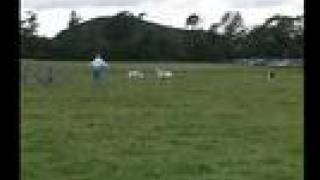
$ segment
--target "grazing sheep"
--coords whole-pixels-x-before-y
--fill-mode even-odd
[[[162,70],[158,68],[156,68],[157,76],[159,79],[169,79],[173,77],[173,72],[168,70]]]
[[[130,70],[128,73],[129,80],[130,79],[144,79],[144,75],[143,72],[136,70]]]

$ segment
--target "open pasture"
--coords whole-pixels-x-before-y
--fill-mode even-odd
[[[53,83],[45,85],[37,83],[23,83],[21,105],[22,114],[21,121],[21,146],[22,180],[153,180],[158,179],[169,180],[303,180],[303,68],[288,68],[276,69],[276,82],[267,82],[267,67],[245,67],[229,65],[178,63],[111,63],[111,68],[107,75],[104,87],[95,88],[92,84],[89,63],[67,62],[27,62],[28,72],[39,72],[42,66],[53,66]],[[172,70],[175,74],[169,82],[159,83],[154,71],[155,67]],[[129,81],[127,72],[131,69],[137,69],[145,72],[145,80]],[[35,74],[24,77],[29,82],[33,82]]]

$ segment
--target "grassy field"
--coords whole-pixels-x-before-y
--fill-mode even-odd
[[[303,180],[303,70],[298,68],[285,68],[277,70],[277,80],[271,84],[266,81],[266,67],[239,67],[227,65],[199,64],[156,64],[112,63],[105,86],[94,90],[90,77],[90,70],[85,63],[51,63],[55,68],[55,77],[60,79],[60,83],[46,86],[27,84],[22,87],[21,149],[22,180],[153,180],[157,179],[168,180]],[[161,84],[157,81],[153,71],[156,66],[165,67],[174,70],[176,75],[170,82]],[[146,79],[132,82],[128,81],[126,71],[131,68],[136,68],[146,70]]]

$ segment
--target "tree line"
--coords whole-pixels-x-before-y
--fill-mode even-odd
[[[74,11],[71,12],[68,27],[60,32],[53,38],[40,37],[36,34],[39,26],[36,12],[27,11],[27,17],[20,22],[21,48],[21,58],[47,59],[62,60],[86,60],[98,52],[107,52],[103,54],[112,60],[148,60],[152,61],[159,60],[182,60],[223,62],[238,58],[302,58],[304,47],[304,16],[288,16],[277,14],[265,20],[265,22],[252,28],[246,27],[240,12],[227,12],[221,17],[219,22],[212,23],[209,29],[205,30],[200,26],[201,17],[194,13],[188,16],[185,21],[186,29],[181,29],[168,27],[153,23],[143,20],[147,13],[140,13],[137,15],[127,11],[123,11],[111,17],[100,17],[83,22],[80,16]]]

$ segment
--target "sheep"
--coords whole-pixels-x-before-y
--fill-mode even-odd
[[[129,80],[130,79],[144,79],[144,75],[143,72],[136,70],[130,70],[128,73]]]
[[[163,80],[164,79],[169,79],[173,77],[173,72],[168,70],[162,70],[158,68],[156,68],[157,76],[158,78]]]

